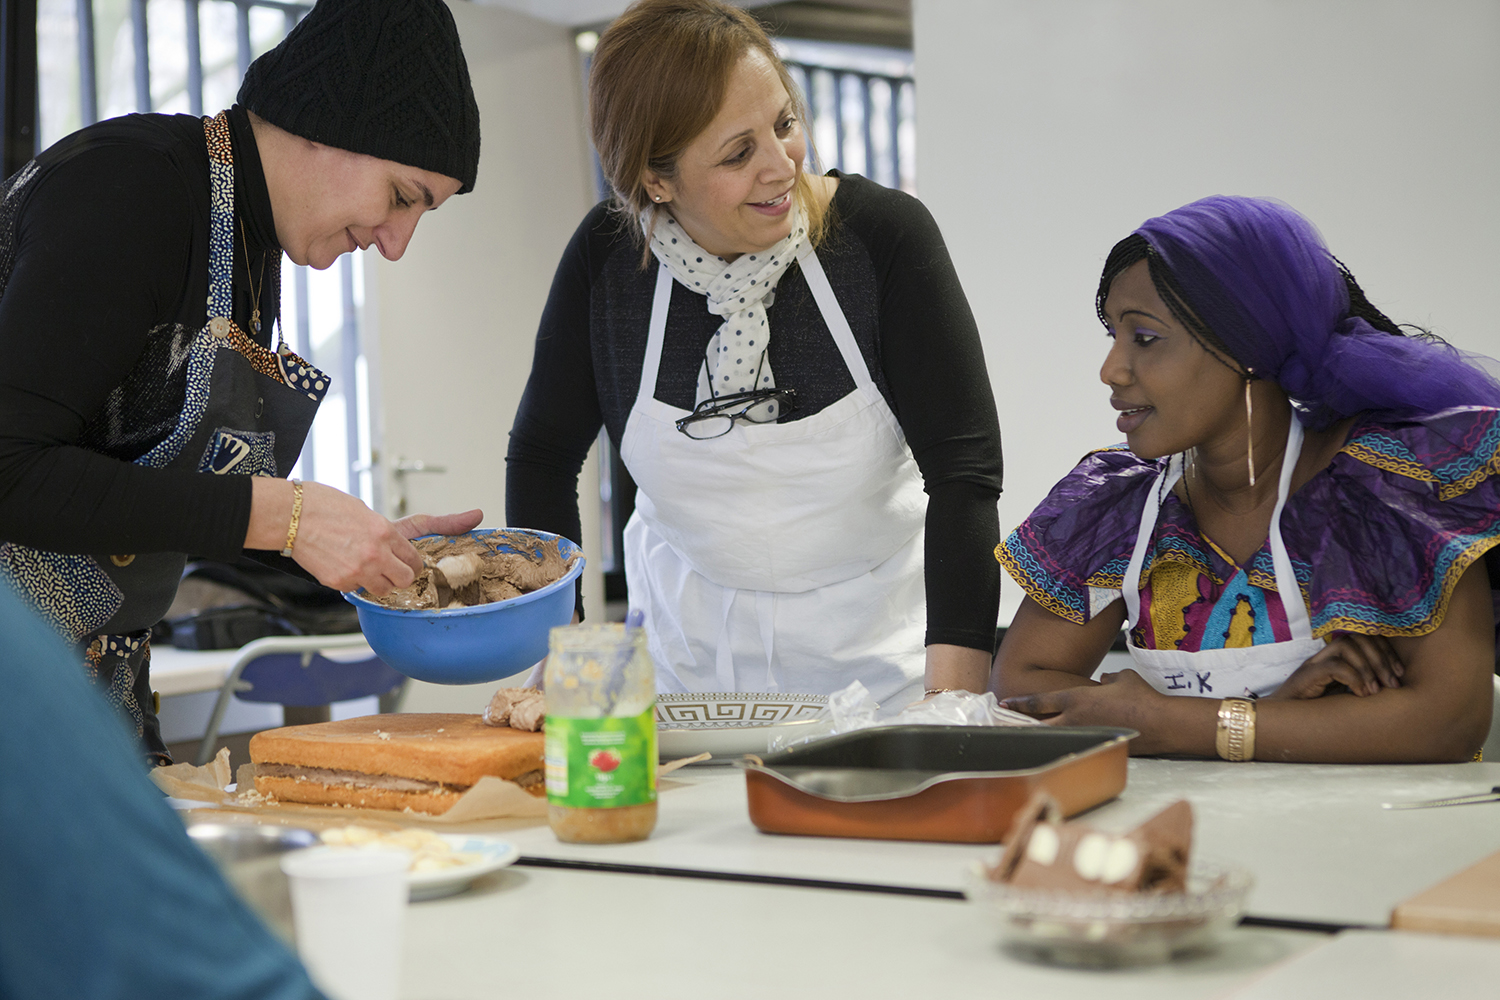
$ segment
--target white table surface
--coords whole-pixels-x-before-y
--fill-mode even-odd
[[[1406,1000],[1435,997],[1445,1000],[1491,1000],[1500,994],[1500,941],[1405,932],[1347,931],[1305,950],[1259,974],[1228,995],[1236,1000],[1323,1000],[1336,997],[1356,997],[1362,1000]]]
[[[1124,795],[1089,814],[1090,823],[1123,830],[1176,798],[1189,798],[1196,810],[1195,854],[1243,866],[1257,876],[1249,911],[1260,918],[1384,927],[1395,904],[1500,848],[1500,804],[1403,811],[1382,810],[1380,803],[1483,791],[1500,782],[1500,764],[1402,766],[1292,765],[1133,760]],[[961,890],[966,868],[977,860],[994,860],[999,847],[762,835],[749,822],[742,774],[721,768],[691,768],[672,775],[683,784],[661,793],[658,829],[648,841],[619,845],[571,845],[558,842],[543,821],[503,823],[504,833],[527,857],[948,890]]]
[[[506,995],[652,997],[802,997],[1021,996],[1168,1000],[1203,997],[1441,996],[1445,1000],[1500,995],[1500,943],[1379,930],[1338,936],[1244,925],[1228,933],[1219,950],[1154,967],[1103,972],[1046,967],[1001,951],[991,919],[981,907],[959,900],[818,887],[549,868],[523,864],[482,878],[466,893],[409,907],[401,997],[452,1000]],[[1252,916],[1383,927],[1394,904],[1500,848],[1500,804],[1398,812],[1380,809],[1381,802],[1444,796],[1500,785],[1500,764],[1421,766],[1317,766],[1133,760],[1125,794],[1089,814],[1091,823],[1123,829],[1180,796],[1194,802],[1198,854],[1250,867],[1259,881],[1249,903]],[[489,821],[482,826],[516,843],[528,858],[953,891],[961,888],[967,866],[996,856],[997,847],[772,836],[755,831],[748,819],[742,774],[722,768],[694,768],[675,774],[661,796],[659,829],[636,845],[561,845],[542,820]]]
[[[978,907],[964,902],[823,890],[512,867],[484,878],[463,895],[408,907],[401,995],[406,1000],[462,1000],[500,997],[735,998],[892,998],[1043,997],[1054,1000],[1108,996],[1109,1000],[1180,1000],[1214,997],[1250,981],[1261,971],[1327,939],[1320,935],[1251,928],[1233,929],[1216,951],[1154,967],[1103,972],[1053,968],[1014,959],[998,947],[996,932]]]
[[[239,653],[238,649],[200,651],[181,650],[166,644],[153,644],[151,652],[150,675],[153,689],[163,697],[219,690]]]
[[[1102,817],[1126,814],[1185,797],[1195,804],[1200,854],[1246,866],[1258,879],[1249,907],[1256,916],[1386,926],[1396,904],[1500,849],[1500,803],[1413,810],[1384,810],[1381,803],[1435,798],[1485,791],[1500,783],[1500,763],[1391,766],[1367,765],[1312,765],[1132,760],[1129,781],[1122,799],[1097,811]]]

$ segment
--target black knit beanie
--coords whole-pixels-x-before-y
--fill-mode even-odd
[[[270,123],[308,140],[440,173],[461,181],[460,194],[474,187],[480,150],[479,113],[452,14],[442,0],[320,0],[277,46],[251,63],[238,94],[238,102]]]

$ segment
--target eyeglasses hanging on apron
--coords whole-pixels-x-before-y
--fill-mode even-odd
[[[186,391],[180,418],[165,438],[135,461],[135,465],[218,474],[284,476],[295,463],[330,379],[282,344],[272,352],[247,335],[231,318],[234,226],[234,168],[227,113],[222,113],[204,121],[210,172],[209,287],[206,322],[191,341],[187,361]],[[0,544],[0,572],[61,635],[83,647],[88,673],[133,723],[154,763],[170,762],[157,725],[149,680],[149,629],[166,613],[175,595],[188,554],[168,552],[86,555],[47,552],[7,542]]]
[[[1260,697],[1272,693],[1306,660],[1324,648],[1325,642],[1312,636],[1309,614],[1280,531],[1281,515],[1290,493],[1291,478],[1301,451],[1304,435],[1301,423],[1292,416],[1268,535],[1278,594],[1286,614],[1290,640],[1240,647],[1192,651],[1143,649],[1130,642],[1128,647],[1136,672],[1163,694],[1211,697]],[[1175,454],[1158,477],[1143,509],[1135,548],[1121,585],[1127,612],[1127,629],[1133,633],[1140,619],[1140,581],[1145,560],[1150,551],[1162,500],[1183,474],[1183,457]]]

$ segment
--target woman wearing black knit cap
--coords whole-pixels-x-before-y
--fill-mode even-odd
[[[282,43],[250,66],[235,106],[214,118],[134,114],[85,128],[54,145],[0,186],[0,576],[78,650],[90,674],[133,724],[153,762],[168,760],[150,703],[148,635],[173,599],[187,553],[231,560],[245,549],[282,554],[325,585],[383,593],[411,582],[422,561],[407,539],[423,533],[464,531],[478,523],[481,512],[389,522],[355,498],[320,484],[286,481],[329,380],[276,338],[282,252],[298,263],[326,269],[341,253],[373,246],[392,261],[402,256],[422,213],[473,187],[479,155],[478,113],[454,21],[442,0],[321,0]]]

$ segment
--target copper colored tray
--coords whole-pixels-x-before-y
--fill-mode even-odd
[[[856,731],[766,756],[760,763],[745,763],[750,818],[762,832],[798,835],[994,844],[1002,840],[1014,815],[1038,788],[1047,790],[1070,816],[1116,797],[1127,784],[1128,741],[1138,733],[1117,727],[997,727],[891,726]]]

